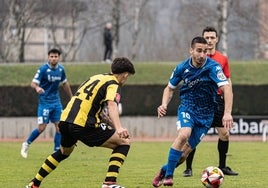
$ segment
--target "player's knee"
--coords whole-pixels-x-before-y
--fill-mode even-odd
[[[38,126],[38,130],[41,134],[46,128],[46,125],[44,124]]]
[[[182,145],[186,144],[188,139],[187,135],[181,134],[179,134],[176,139],[180,141],[180,143],[184,144]]]
[[[130,145],[131,143],[131,142],[130,138],[124,138],[126,139],[121,139],[122,141],[123,142],[119,145]]]
[[[67,154],[65,153],[61,150],[58,150],[52,154],[52,157],[58,161],[58,162],[62,162],[60,161],[67,159],[70,155],[71,154]]]
[[[66,148],[68,147],[61,147],[60,150],[61,154],[65,156],[68,156],[65,158],[69,157],[72,152],[73,152],[74,148],[74,146],[70,147]]]

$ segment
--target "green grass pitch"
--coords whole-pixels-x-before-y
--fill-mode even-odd
[[[106,173],[108,160],[111,150],[103,148],[88,148],[79,142],[72,155],[67,160],[62,162],[55,171],[50,174],[43,182],[41,187],[46,188],[100,188]],[[267,143],[259,142],[230,142],[229,153],[227,159],[227,164],[240,174],[237,176],[225,176],[223,184],[220,188],[247,188],[268,187],[267,177],[268,171],[268,147]],[[0,162],[0,183],[1,187],[10,188],[23,188],[34,176],[39,169],[44,160],[51,152],[53,146],[53,142],[37,142],[31,145],[27,159],[23,159],[20,155],[21,142],[0,142],[1,153]],[[128,188],[151,188],[151,180],[162,164],[166,162],[168,150],[171,144],[170,142],[133,142],[129,154],[120,172],[118,179],[118,183]],[[193,177],[182,177],[182,173],[185,168],[185,164],[182,164],[175,172],[174,182],[175,182],[174,188],[202,188],[200,177],[202,171],[206,166],[218,165],[217,142],[202,142],[197,149],[193,165]]]

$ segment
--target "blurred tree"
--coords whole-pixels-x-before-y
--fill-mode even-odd
[[[120,37],[120,7],[121,1],[119,0],[113,0],[114,5],[113,3],[112,14],[113,31],[113,42],[114,40],[113,45],[114,46],[113,49],[114,49],[113,56],[115,56],[116,57],[118,53],[118,48]]]
[[[218,3],[218,7],[217,7],[219,11],[218,26],[218,30],[219,36],[221,40],[222,47],[222,51],[221,52],[225,55],[227,55],[228,49],[228,44],[227,37],[228,31],[227,26],[228,12],[230,4],[231,2],[232,4],[232,0],[219,0]]]
[[[34,13],[38,5],[38,2],[34,0],[7,0],[2,3],[3,7],[2,7],[6,14],[0,16],[3,16],[1,20],[2,22],[1,26],[3,30],[3,38],[1,46],[1,52],[0,50],[1,57],[4,62],[21,62],[21,63],[25,61],[24,55],[24,51],[26,40],[27,40],[26,31],[27,26],[31,25],[32,26],[36,25],[43,16],[39,14]]]
[[[43,23],[48,30],[51,35],[52,41],[53,41],[51,45],[59,49],[63,52],[62,57],[62,61],[72,61],[76,60],[76,55],[79,49],[81,42],[84,38],[88,30],[87,24],[80,24],[84,21],[81,16],[81,12],[87,11],[87,7],[86,4],[80,1],[71,0],[67,1],[49,0],[43,0],[42,3],[43,10],[47,16],[46,23]],[[58,33],[63,31],[63,35]]]
[[[138,36],[140,32],[140,21],[142,17],[143,12],[148,1],[149,0],[136,0],[135,2],[135,6],[132,6],[135,8],[134,15],[134,22],[132,38],[132,54],[131,56],[132,60],[135,60],[137,53],[137,44]]]
[[[258,46],[258,50],[256,54],[256,57],[261,58],[268,59],[268,36],[267,38],[268,30],[268,21],[267,23],[268,17],[268,9],[267,11],[268,5],[268,1],[266,0],[259,0],[258,8],[259,10],[259,30],[258,34],[259,38]]]
[[[102,61],[103,47],[103,40],[102,33],[105,23],[113,22],[114,56],[127,56],[138,61],[176,61],[188,55],[188,45],[193,36],[200,35],[203,28],[208,25],[218,28],[220,40],[219,50],[228,53],[229,59],[251,59],[255,57],[265,56],[267,49],[266,39],[267,29],[267,12],[266,0],[197,0],[171,0],[167,1],[157,0],[152,1],[146,0],[67,0],[62,1],[56,0],[0,0],[0,60],[4,62],[20,62],[29,61],[29,53],[33,54],[33,49],[40,53],[32,55],[33,61],[39,61],[43,60],[42,54],[46,54],[43,49],[47,49],[51,47],[59,47],[63,52],[63,61]],[[32,35],[39,40],[32,42]]]

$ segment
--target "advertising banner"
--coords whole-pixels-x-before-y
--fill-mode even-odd
[[[230,130],[230,134],[233,135],[261,135],[263,131],[263,127],[264,123],[263,120],[268,120],[268,116],[233,116],[234,120],[234,127]],[[208,135],[218,134],[217,133],[215,128],[211,128],[208,132]]]

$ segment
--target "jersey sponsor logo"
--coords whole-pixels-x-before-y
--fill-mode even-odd
[[[48,81],[53,82],[62,80],[61,79],[61,77],[59,76],[54,76],[48,75]]]
[[[199,79],[195,79],[197,80],[190,81],[187,79],[185,79],[185,82],[187,86],[191,88],[192,87],[200,82],[202,81]]]

